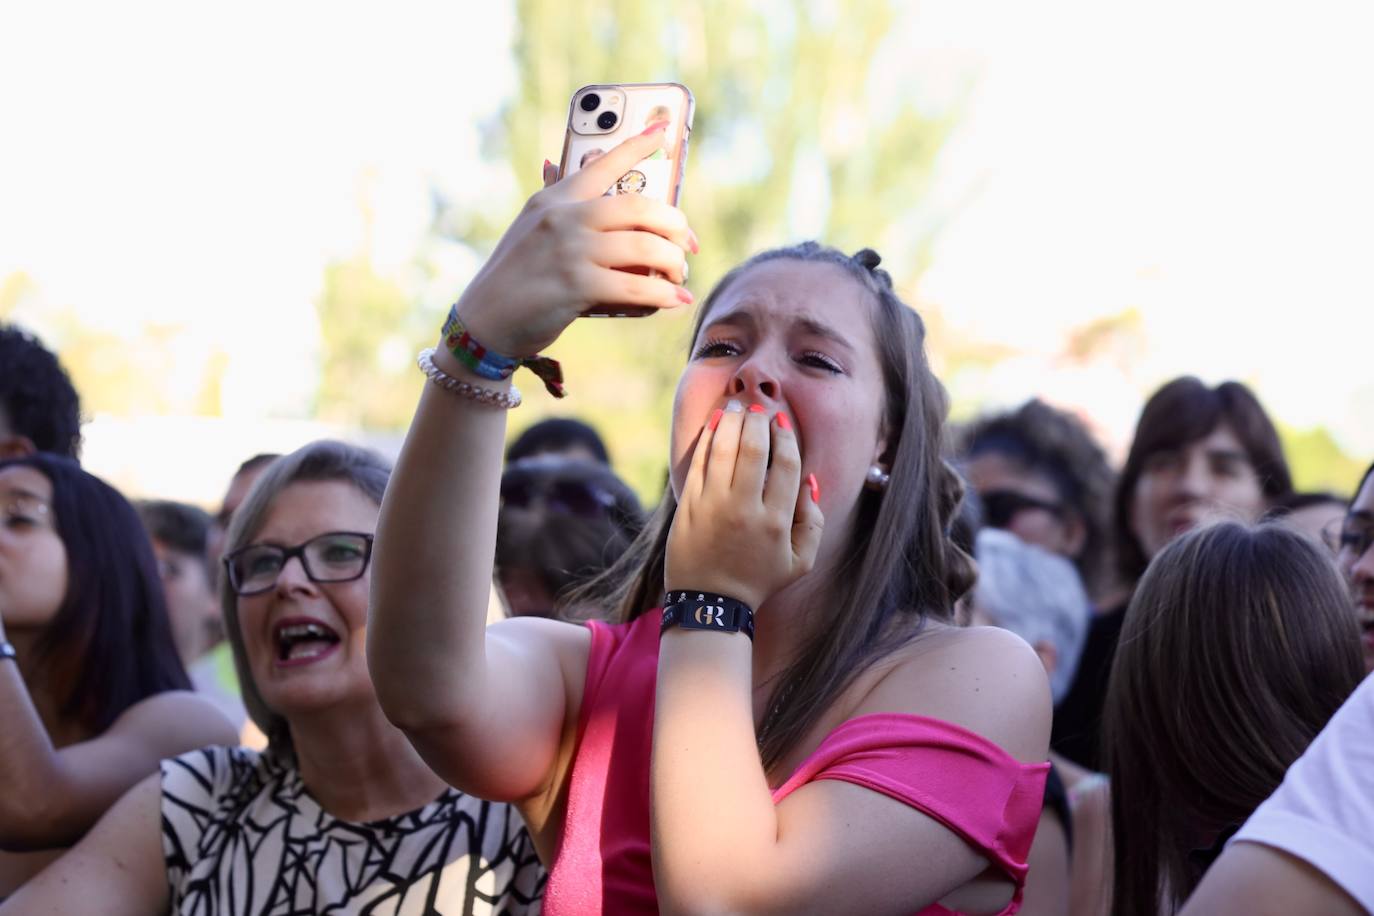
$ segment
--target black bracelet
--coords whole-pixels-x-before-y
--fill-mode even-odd
[[[687,629],[711,630],[721,632],[742,632],[752,641],[754,637],[754,611],[743,603],[733,598],[711,593],[678,590],[670,592],[665,596],[661,633],[674,625]]]
[[[17,660],[17,653],[13,645],[8,642],[0,642],[0,660]]]

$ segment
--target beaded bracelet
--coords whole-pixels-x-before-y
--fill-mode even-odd
[[[418,355],[417,364],[430,381],[442,388],[453,393],[489,406],[512,409],[521,405],[523,399],[518,389],[512,386],[509,393],[474,385],[456,378],[446,373],[434,364],[433,359],[436,349],[431,347],[423,350]]]
[[[566,393],[560,364],[556,360],[543,356],[518,358],[510,357],[489,350],[475,339],[459,319],[456,302],[451,308],[442,330],[445,347],[462,363],[477,375],[492,380],[504,380],[510,378],[518,367],[526,367],[539,376],[552,396],[562,398]]]

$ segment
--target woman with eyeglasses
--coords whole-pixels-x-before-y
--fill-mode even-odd
[[[1350,586],[1361,630],[1363,655],[1366,670],[1374,674],[1374,549],[1370,549],[1374,541],[1374,464],[1364,475],[1342,523],[1335,534],[1334,541],[1338,563]]]
[[[963,487],[940,454],[946,401],[924,354],[924,327],[870,249],[851,256],[813,242],[763,252],[726,274],[698,310],[690,354],[678,380],[665,456],[669,487],[644,532],[587,598],[613,623],[516,618],[485,626],[507,412],[517,402],[500,367],[535,357],[589,307],[630,305],[671,308],[693,301],[682,283],[685,252],[698,248],[681,211],[647,198],[602,193],[663,143],[654,129],[561,181],[546,168],[546,188],[532,197],[452,311],[439,351],[420,356],[429,378],[387,494],[379,529],[368,649],[382,705],[441,776],[468,791],[518,804],[551,871],[544,911],[548,916],[668,913],[806,914],[1013,913],[1018,908],[1044,787],[1051,701],[1044,669],[1028,645],[1004,630],[955,626],[953,603],[972,584],[971,562],[947,536]],[[551,365],[529,363],[557,391]]]
[[[635,493],[603,463],[551,455],[543,455],[512,462],[503,473],[500,488],[501,506],[498,518],[494,572],[497,586],[508,616],[576,616],[586,609],[565,606],[571,592],[604,572],[618,560],[643,527],[644,517]]]
[[[132,786],[157,771],[159,760],[205,745],[236,742],[234,729],[209,701],[193,693],[174,642],[152,547],[136,511],[123,496],[67,458],[41,453],[0,462],[0,900],[11,894],[78,839]]]
[[[248,711],[270,741],[264,754],[242,748],[210,747],[164,761],[160,772],[134,787],[78,845],[0,909],[5,914],[89,911],[93,898],[104,915],[364,912],[523,913],[535,905],[543,878],[536,854],[515,810],[456,792],[432,773],[377,705],[364,652],[369,567],[380,500],[391,469],[372,452],[335,442],[316,442],[274,462],[255,484],[227,531],[221,600]]]

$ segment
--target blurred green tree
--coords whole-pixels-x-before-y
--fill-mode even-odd
[[[323,349],[316,413],[320,420],[374,430],[402,429],[413,412],[423,380],[412,362],[418,347],[431,343],[438,333],[398,281],[378,274],[367,249],[345,260],[337,261],[326,267],[323,290],[315,305],[320,319]]]
[[[1319,427],[1300,430],[1278,423],[1279,432],[1288,461],[1293,471],[1295,488],[1301,491],[1327,491],[1347,499],[1354,498],[1354,490],[1368,465],[1347,454],[1325,428]]]
[[[656,0],[615,0],[600,4],[516,0],[517,27],[514,54],[519,86],[487,141],[494,155],[506,157],[522,197],[538,189],[539,163],[561,150],[568,100],[575,89],[588,83],[678,81],[693,89],[697,107],[682,203],[703,246],[692,262],[692,289],[700,298],[730,266],[762,248],[813,236],[846,250],[877,247],[900,287],[910,291],[924,263],[937,220],[921,206],[938,152],[955,121],[957,103],[933,112],[923,110],[900,22],[906,4],[885,0],[855,0],[843,4],[800,0],[682,4]],[[548,414],[576,413],[598,426],[609,441],[618,470],[648,499],[661,493],[673,387],[683,359],[691,317],[686,311],[644,320],[578,321],[553,350],[564,362],[571,394],[565,402],[554,401],[527,383],[528,405],[512,418],[512,433]],[[450,213],[444,223],[479,250],[489,250],[517,203],[505,214]]]

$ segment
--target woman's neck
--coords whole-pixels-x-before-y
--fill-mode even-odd
[[[356,823],[374,821],[414,811],[435,800],[447,785],[430,771],[400,731],[387,721],[375,701],[362,707],[352,706],[304,714],[289,723],[302,780],[313,798],[334,817]]]

